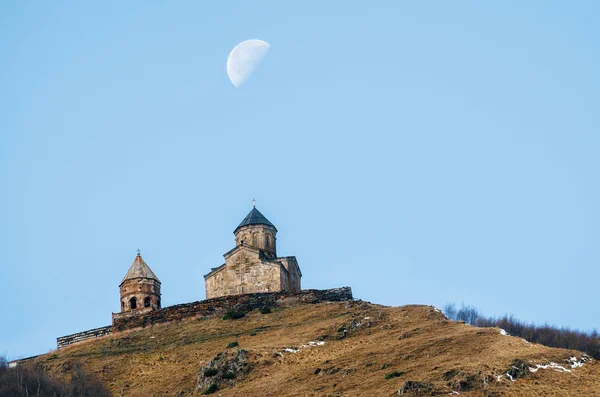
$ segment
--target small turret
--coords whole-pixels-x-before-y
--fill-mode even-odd
[[[128,312],[134,310],[144,312],[161,308],[161,294],[160,290],[161,282],[145,262],[138,249],[137,256],[120,284],[120,302],[121,312]]]

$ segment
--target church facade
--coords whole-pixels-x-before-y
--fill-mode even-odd
[[[302,275],[295,256],[277,257],[276,240],[277,228],[254,206],[249,213],[234,231],[236,246],[231,250],[224,254],[225,263],[218,267],[212,268],[210,272],[204,276],[207,299],[221,296],[263,292],[296,292],[301,290],[301,279]]]

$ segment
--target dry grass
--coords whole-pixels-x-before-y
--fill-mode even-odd
[[[234,386],[227,386],[213,395],[222,396],[394,396],[406,380],[428,382],[445,395],[453,390],[443,375],[449,371],[479,377],[498,375],[509,369],[513,360],[520,359],[527,363],[562,362],[572,356],[581,357],[581,353],[526,343],[521,339],[499,335],[498,328],[477,328],[449,321],[430,306],[409,306],[390,308],[360,302],[301,305],[265,314],[255,311],[239,320],[224,320],[220,318],[195,319],[126,332],[73,346],[41,357],[39,361],[52,372],[66,376],[73,362],[80,361],[87,371],[96,372],[116,396],[174,396],[183,391],[183,396],[192,395],[199,370],[218,353],[224,351],[229,342],[237,341],[240,348],[250,351],[252,371]],[[473,390],[459,392],[465,396],[600,396],[600,365],[593,361],[569,373],[541,370],[512,382],[504,378]],[[285,348],[296,348],[325,337],[325,345],[301,348],[297,353],[282,352]],[[402,374],[385,379],[392,371]],[[347,336],[343,338],[343,329],[347,328]]]

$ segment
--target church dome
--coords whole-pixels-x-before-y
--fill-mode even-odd
[[[260,211],[254,207],[250,212],[238,226],[233,233],[235,233],[241,228],[245,226],[256,225],[265,225],[274,228],[276,232],[277,230],[275,227]]]

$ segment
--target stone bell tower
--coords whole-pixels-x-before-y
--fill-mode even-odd
[[[136,313],[142,313],[161,308],[161,291],[160,293],[161,282],[145,262],[141,256],[139,249],[137,255],[119,286],[120,290],[120,303],[121,313],[132,312],[131,314]]]

